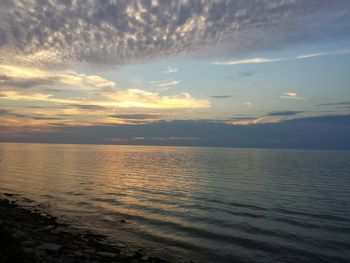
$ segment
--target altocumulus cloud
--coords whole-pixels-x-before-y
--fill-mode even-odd
[[[346,0],[254,0],[250,1],[240,0],[191,0],[162,1],[156,0],[145,1],[137,0],[102,1],[94,0],[89,1],[81,0],[19,0],[15,1],[3,0],[0,4],[0,62],[10,58],[20,63],[42,63],[46,65],[68,64],[82,62],[109,64],[121,64],[135,60],[189,53],[198,56],[237,54],[266,49],[283,47],[294,43],[347,36],[350,31],[350,2]]]

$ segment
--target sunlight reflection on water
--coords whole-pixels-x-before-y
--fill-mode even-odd
[[[186,258],[190,257],[199,262],[221,262],[244,261],[265,262],[271,260],[278,262],[328,262],[332,261],[343,262],[350,258],[350,228],[349,223],[350,180],[348,172],[350,167],[350,152],[345,152],[203,148],[77,145],[14,144],[0,144],[1,171],[0,176],[0,191],[15,192],[39,202],[53,203],[53,212],[77,227],[90,228],[108,235],[111,239],[120,240],[142,246],[153,252]],[[121,223],[121,219],[127,220],[126,224]]]

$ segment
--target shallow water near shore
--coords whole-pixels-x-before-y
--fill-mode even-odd
[[[106,235],[111,239],[132,246],[144,247],[149,252],[175,260],[188,259],[200,262],[347,262],[350,258],[350,152],[330,151],[276,150],[211,148],[74,145],[22,144],[1,143],[0,148],[0,191],[19,194],[43,204],[44,209],[76,227],[87,228]]]

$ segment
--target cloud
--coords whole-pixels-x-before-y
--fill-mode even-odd
[[[181,82],[177,80],[167,80],[165,81],[153,81],[149,82],[150,85],[154,87],[165,89],[166,89],[176,86]]]
[[[249,77],[255,74],[257,72],[253,71],[245,71],[247,72],[242,72],[241,71],[240,76],[245,77]]]
[[[276,111],[268,113],[268,116],[294,116],[301,113],[304,113],[304,111]]]
[[[317,53],[305,54],[297,56],[296,59],[304,59],[317,57],[324,56],[338,55],[345,54],[350,54],[350,50],[348,49],[344,50],[340,50],[324,52]]]
[[[42,114],[37,114],[33,115],[26,113],[28,114],[24,114],[13,112],[12,110],[4,109],[0,109],[0,118],[4,118],[5,117],[9,118],[13,117],[17,118],[21,118],[37,120],[61,120],[61,118],[57,117],[52,117],[46,116]]]
[[[210,98],[219,99],[226,99],[234,97],[234,95],[213,95],[209,97],[212,97]]]
[[[280,94],[280,98],[287,99],[302,100],[306,100],[306,98],[299,96],[298,93],[294,92],[284,92],[284,94],[283,92],[281,96]]]
[[[255,58],[240,60],[224,61],[218,62],[214,62],[211,64],[216,65],[226,65],[230,66],[231,65],[252,64],[270,63],[275,62],[288,61],[306,59],[324,56],[338,55],[345,54],[350,54],[350,50],[346,49],[348,50],[339,50],[326,52],[316,53],[307,54],[299,55],[295,57],[283,58]]]
[[[260,58],[251,58],[253,59],[236,60],[232,61],[214,62],[213,61],[213,65],[232,65],[249,64],[254,64],[267,63],[281,61],[286,59],[278,59]]]
[[[318,104],[318,106],[345,106],[350,105],[350,101],[341,101],[343,102],[338,102],[326,103]]]
[[[15,113],[7,109],[0,109],[0,117],[14,117],[19,118],[26,117],[26,115],[17,113]]]
[[[0,99],[5,99],[15,101],[26,101],[47,102],[55,104],[70,105],[82,105],[79,107],[91,107],[120,108],[136,108],[159,109],[185,109],[208,108],[211,104],[206,100],[194,99],[191,95],[185,92],[176,95],[168,96],[162,96],[158,93],[149,92],[137,89],[129,89],[125,91],[106,92],[100,94],[101,99],[81,98],[59,98],[52,95],[40,93],[23,93],[15,91],[6,91],[0,92]]]
[[[350,115],[338,115],[334,116],[325,116],[302,118],[274,123],[263,123],[252,125],[235,125],[219,122],[189,120],[185,121],[162,121],[138,125],[92,125],[88,126],[76,125],[59,125],[49,128],[33,125],[23,126],[10,126],[0,123],[0,141],[35,142],[45,143],[49,142],[64,143],[86,143],[103,144],[110,143],[146,145],[172,145],[195,146],[247,147],[258,148],[292,148],[325,149],[350,149]],[[154,138],[163,138],[158,141]]]
[[[138,108],[161,109],[185,109],[208,108],[211,104],[206,100],[193,98],[190,94],[184,92],[177,94],[164,96],[157,92],[150,92],[138,89],[119,90],[115,82],[96,75],[81,74],[70,70],[44,69],[19,65],[0,64],[1,75],[0,80],[0,99],[16,101],[26,101],[55,104],[78,108],[82,110],[102,110],[106,108]],[[160,82],[152,82],[153,85],[164,89],[170,87],[177,85],[180,81],[162,81]],[[69,90],[71,95],[74,91],[74,96],[66,94],[60,94],[55,90]],[[49,90],[53,88],[54,92]]]
[[[120,119],[131,119],[138,120],[153,119],[157,119],[162,116],[158,114],[117,114],[113,115],[110,115],[110,117]]]
[[[234,120],[227,121],[225,122],[226,124],[242,126],[251,125],[265,124],[274,123],[280,122],[282,120],[279,118],[272,117],[266,116],[258,118],[246,118]]]
[[[180,137],[172,136],[170,137],[151,137],[150,140],[153,141],[194,141],[199,140],[199,138],[191,137]]]
[[[189,93],[183,92],[177,95],[163,96],[158,93],[154,92],[149,92],[137,89],[129,89],[125,91],[120,91],[112,93],[108,93],[104,94],[104,98],[108,100],[103,104],[107,105],[124,108],[130,108],[134,107],[137,108],[170,109],[185,109],[208,108],[211,104],[206,100],[193,98]],[[109,99],[112,102],[108,102]]]
[[[87,105],[81,104],[68,104],[69,107],[73,107],[78,108],[82,110],[102,110],[106,109],[106,107],[97,105],[93,105],[85,104]]]
[[[110,0],[103,1],[95,0],[56,1],[18,0],[16,1],[0,1],[1,16],[0,21],[0,61],[11,60],[15,63],[53,65],[73,64],[83,62],[105,64],[122,64],[131,61],[190,54],[196,56],[231,55],[245,54],[270,49],[281,48],[299,43],[346,38],[350,29],[350,4],[348,0],[313,0],[301,1],[283,0],[275,1],[217,0],[170,1]]]
[[[69,70],[47,70],[39,68],[7,64],[0,64],[0,70],[2,75],[0,77],[0,89],[6,89],[10,88],[21,89],[40,88],[59,87],[66,87],[84,89],[97,89],[101,90],[106,89],[116,89],[116,83],[96,75],[90,75],[82,74]]]
[[[167,70],[163,71],[164,74],[173,74],[178,72],[180,70],[177,68],[173,68],[169,66],[168,66]]]
[[[258,118],[252,117],[232,117],[234,118],[230,118],[230,120],[235,121],[250,120],[255,120]]]

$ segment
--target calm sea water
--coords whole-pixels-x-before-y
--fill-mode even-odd
[[[24,197],[48,204],[47,209],[77,227],[88,228],[107,235],[110,239],[145,248],[150,254],[160,254],[175,260],[192,259],[198,262],[350,262],[350,152],[204,148],[66,145],[23,144],[0,144],[0,192],[20,193]],[[128,221],[122,224],[121,219]]]

